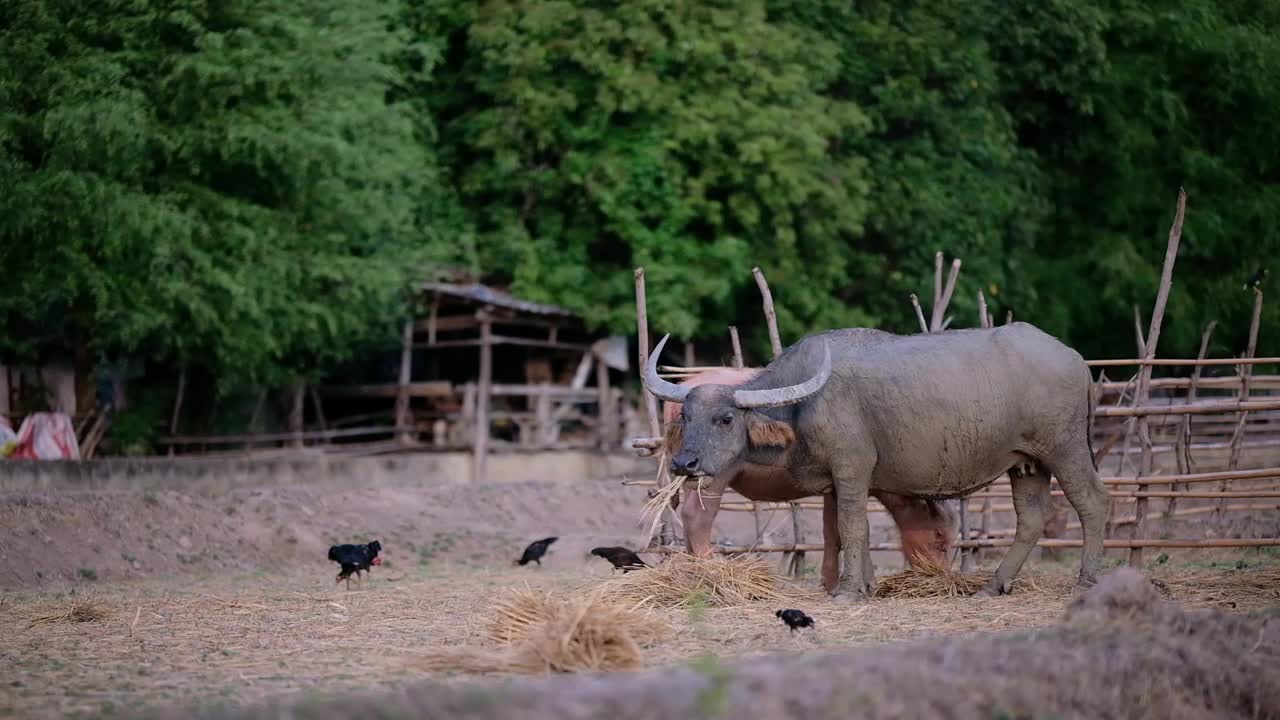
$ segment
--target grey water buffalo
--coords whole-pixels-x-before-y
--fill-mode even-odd
[[[1092,414],[1089,370],[1078,353],[1028,323],[1016,323],[995,328],[903,336],[867,329],[835,330],[807,337],[792,346],[749,381],[737,386],[710,384],[689,388],[659,378],[656,364],[667,337],[660,342],[643,371],[644,384],[657,398],[682,404],[679,420],[683,442],[671,461],[672,472],[686,476],[731,477],[746,465],[783,469],[805,495],[835,494],[844,571],[834,593],[855,600],[869,596],[867,498],[872,489],[913,497],[941,499],[965,496],[986,486],[1012,468],[1031,470],[1010,473],[1017,524],[1014,540],[982,595],[1005,593],[1041,535],[1049,506],[1051,472],[1080,517],[1084,535],[1078,584],[1093,585],[1102,554],[1107,494],[1099,479],[1090,448]]]
[[[750,500],[783,502],[799,499],[807,495],[783,467],[753,465],[746,461],[735,474],[718,476],[702,483],[687,482],[678,503],[689,553],[704,557],[712,552],[711,531],[725,489],[729,487]],[[943,503],[937,500],[907,497],[872,488],[870,494],[886,507],[899,532],[902,556],[909,565],[918,566],[923,562],[946,565],[954,531],[954,518]],[[834,590],[838,581],[840,544],[834,495],[823,494],[823,547],[822,586],[829,591]],[[717,368],[704,371],[680,381],[682,388],[707,384],[742,385],[760,372],[760,368]],[[667,453],[674,455],[681,450],[682,425],[678,421],[682,404],[666,401],[662,410],[667,432],[663,440]]]

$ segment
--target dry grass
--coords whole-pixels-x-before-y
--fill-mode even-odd
[[[89,596],[68,603],[56,612],[39,615],[31,618],[29,628],[47,624],[101,622],[111,617],[113,613],[110,607],[103,601],[97,597]]]
[[[949,598],[973,595],[990,581],[992,572],[959,572],[924,555],[917,555],[912,566],[902,571],[879,579],[876,593],[877,597],[892,598]],[[1019,583],[1020,588],[1026,583]]]
[[[473,672],[567,672],[638,669],[644,665],[644,648],[651,646],[669,634],[670,627],[666,620],[649,610],[607,599],[599,592],[566,594],[524,588],[512,590],[496,604],[488,629],[489,639],[502,645],[501,649],[468,648],[454,649],[427,655],[414,664],[419,668],[431,670],[469,670]]]
[[[807,598],[817,598],[816,594],[785,582],[776,575],[770,563],[757,557],[715,556],[703,559],[686,554],[673,554],[655,567],[610,578],[598,586],[607,596],[637,605],[663,609],[683,608],[692,606],[731,607],[763,601],[774,603]]]
[[[722,657],[746,657],[781,651],[841,650],[853,646],[1037,628],[1054,623],[1071,597],[1075,563],[1029,565],[1011,595],[994,598],[938,597],[879,597],[861,604],[835,603],[814,590],[816,579],[797,588],[767,573],[778,586],[766,600],[714,601],[716,593],[693,596],[698,588],[667,594],[655,580],[678,566],[610,576],[595,564],[573,569],[451,568],[398,576],[377,572],[358,590],[345,592],[324,566],[284,574],[99,584],[97,595],[114,613],[96,622],[28,624],[31,618],[66,613],[69,599],[49,593],[4,594],[5,639],[0,653],[0,717],[135,716],[139,707],[197,700],[238,705],[296,692],[345,692],[399,684],[425,676],[464,679],[477,672],[510,672],[505,647],[493,641],[496,606],[509,607],[512,625],[527,613],[508,604],[510,588],[528,586],[532,592],[589,594],[599,590],[601,599],[646,615],[646,627],[664,622],[673,630],[651,645],[633,628],[646,667],[683,665],[710,652]],[[1244,570],[1162,567],[1152,573],[1166,585],[1169,597],[1185,605],[1222,608],[1235,613],[1280,607],[1280,564],[1264,556],[1265,565]],[[818,622],[814,630],[791,634],[773,614],[780,607],[802,608]],[[470,664],[415,665],[416,660],[481,647],[497,660],[483,668],[483,653],[468,652]],[[610,593],[616,584],[632,595]]]

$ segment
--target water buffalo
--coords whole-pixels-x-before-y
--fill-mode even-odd
[[[667,337],[660,342],[643,371],[643,383],[657,398],[680,403],[681,450],[670,460],[673,473],[686,476],[733,477],[745,466],[771,467],[788,473],[803,496],[834,492],[843,558],[843,574],[834,593],[854,600],[868,597],[871,589],[865,569],[868,539],[865,502],[873,489],[914,497],[939,499],[965,496],[986,486],[1013,467],[1031,471],[1010,473],[1017,524],[1014,540],[982,595],[1005,594],[1044,529],[1052,473],[1081,519],[1084,539],[1078,584],[1093,585],[1102,554],[1107,494],[1097,474],[1089,443],[1092,418],[1091,375],[1079,354],[1030,324],[1016,323],[995,328],[902,336],[869,329],[836,330],[803,338],[750,380],[738,386],[709,384],[688,388],[659,378],[656,364]]]
[[[733,477],[718,476],[703,484],[687,483],[678,505],[685,530],[687,548],[693,555],[706,556],[712,552],[710,539],[713,522],[718,512],[723,491],[727,487],[750,499],[760,501],[789,501],[803,497],[804,493],[784,468],[745,464]],[[946,565],[953,532],[953,517],[938,500],[914,498],[873,489],[870,494],[887,508],[899,531],[903,556],[907,563],[916,566],[922,559]],[[835,589],[839,574],[839,538],[833,494],[823,494],[823,551],[822,584],[829,592]],[[741,385],[760,372],[759,368],[720,368],[703,372],[681,381],[682,388],[706,384]],[[664,441],[667,453],[674,455],[680,451],[681,426],[678,421],[681,403],[664,402],[663,415],[668,431]]]

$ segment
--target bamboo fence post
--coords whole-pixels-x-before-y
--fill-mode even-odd
[[[763,307],[767,322],[773,356],[775,358],[782,353],[782,346],[777,325],[777,320],[772,295],[766,280],[759,267],[753,267],[752,273],[762,296]]]
[[[1014,314],[1012,310],[1008,310],[1006,314],[1006,320],[1005,325],[1009,325],[1013,322]]]
[[[941,299],[934,307],[930,322],[930,332],[938,332],[943,330],[945,312],[953,295],[962,261],[956,257],[952,262],[946,285],[941,294]]]
[[[793,530],[793,545],[798,547],[806,543],[796,504],[792,502],[791,507],[791,514]],[[803,578],[806,572],[806,563],[804,551],[795,551],[792,556],[791,573],[794,578]]]
[[[978,298],[980,327],[985,328],[991,328],[990,318],[988,311],[985,297],[983,292],[980,288],[977,293]]]
[[[782,347],[773,299],[768,283],[758,265],[752,269],[753,276],[761,294],[763,311],[765,315],[770,339],[773,358],[776,359],[782,352]],[[756,543],[761,542],[761,526],[758,508],[753,512],[756,528]],[[798,551],[792,559],[793,566],[804,562],[802,553]],[[797,511],[792,505],[793,522],[798,522],[798,518],[794,517]]]
[[[943,270],[944,254],[940,249],[935,254],[934,272],[935,270],[933,300],[931,306],[931,319],[941,301],[943,289]],[[929,331],[926,326],[926,332]]]
[[[634,270],[637,321],[639,369],[642,373],[648,362],[650,350],[647,317],[647,302],[644,267],[639,267]],[[651,437],[662,437],[661,416],[658,409],[657,398],[646,389],[642,387],[641,393],[645,401],[646,414]],[[662,518],[658,530],[658,543],[664,547],[674,535],[675,518],[669,504],[662,510]],[[665,469],[661,466],[662,460],[659,455],[659,475],[665,477]]]
[[[733,354],[734,367],[739,369],[744,368],[745,365],[737,327],[735,326],[729,326],[729,330]]]
[[[412,312],[404,323],[402,331],[402,345],[395,408],[396,441],[403,446],[409,444],[411,428],[409,418],[410,403],[409,392],[409,385],[412,379],[412,358],[414,327],[414,320]]]
[[[1180,189],[1174,220],[1169,232],[1166,254],[1162,270],[1161,281],[1151,319],[1150,326],[1145,339],[1145,359],[1154,359],[1157,349],[1164,315],[1172,283],[1174,270],[1185,214],[1187,198],[1186,191]],[[1138,434],[1143,447],[1140,474],[1144,477],[1150,474],[1152,469],[1152,447],[1148,417],[1144,416],[1138,418]],[[1138,386],[1135,403],[1139,405],[1146,404],[1153,366],[1146,365],[1139,371]],[[1135,522],[1132,528],[1131,539],[1139,538],[1147,510],[1146,497],[1138,497],[1135,510]],[[1138,568],[1143,566],[1143,546],[1130,548],[1129,565]]]
[[[650,347],[647,320],[647,308],[644,267],[638,267],[634,271],[638,338],[638,358],[641,371],[647,365]],[[645,400],[646,413],[650,432],[652,437],[659,437],[661,433],[661,417],[658,413],[656,398],[645,389],[641,389]]]
[[[1254,287],[1254,305],[1245,357],[1249,359],[1255,358],[1260,319],[1263,303],[1263,294],[1261,289]],[[1227,470],[1233,471],[1238,468],[1242,443],[1249,412],[1245,411],[1240,414],[1230,442],[1230,452]],[[1248,402],[1251,393],[1252,365],[1241,365],[1241,385],[1239,402]],[[1224,491],[1229,489],[1230,481],[1224,480],[1219,488]],[[1225,506],[1225,502],[1220,502],[1219,507]]]
[[[922,309],[917,296],[913,292],[910,296],[910,300],[913,306],[916,316],[921,328],[922,333],[929,333],[929,328],[923,314]]]
[[[1175,439],[1175,462],[1181,475],[1195,472],[1190,449],[1191,441],[1191,415],[1184,415]],[[1203,360],[1207,353],[1212,335],[1216,326],[1216,320],[1208,322],[1202,333],[1201,340],[1196,360]],[[1190,380],[1186,397],[1187,404],[1195,403],[1198,391],[1198,384],[1202,374],[1202,365],[1197,365],[1193,370]],[[1177,498],[1169,500],[1166,512],[1166,520],[1176,516],[1176,508]],[[1184,482],[1183,489],[1187,488]]]
[[[486,476],[487,449],[489,438],[489,410],[492,380],[492,335],[491,318],[486,308],[477,313],[480,324],[480,362],[478,388],[476,393],[474,439],[472,473],[472,482],[482,482]]]

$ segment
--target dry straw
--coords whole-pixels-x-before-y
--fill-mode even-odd
[[[988,583],[993,575],[989,572],[957,572],[925,555],[916,555],[911,568],[880,578],[876,593],[878,597],[890,597],[911,599],[968,596],[974,594]]]
[[[499,644],[499,649],[457,649],[426,656],[420,664],[424,669],[478,672],[568,672],[635,669],[644,666],[644,651],[671,632],[668,623],[652,611],[604,597],[602,592],[564,594],[526,589],[513,589],[496,604],[488,629],[489,638]]]
[[[110,617],[112,613],[111,608],[98,598],[92,596],[73,601],[57,612],[35,617],[31,620],[29,627],[35,627],[40,625],[66,623],[100,622]]]
[[[655,567],[610,578],[599,586],[609,597],[636,604],[661,609],[669,609],[701,604],[711,607],[732,607],[760,601],[778,602],[812,596],[813,594],[783,581],[773,572],[771,564],[759,558],[743,556],[715,556],[703,559],[686,554],[674,554]]]

